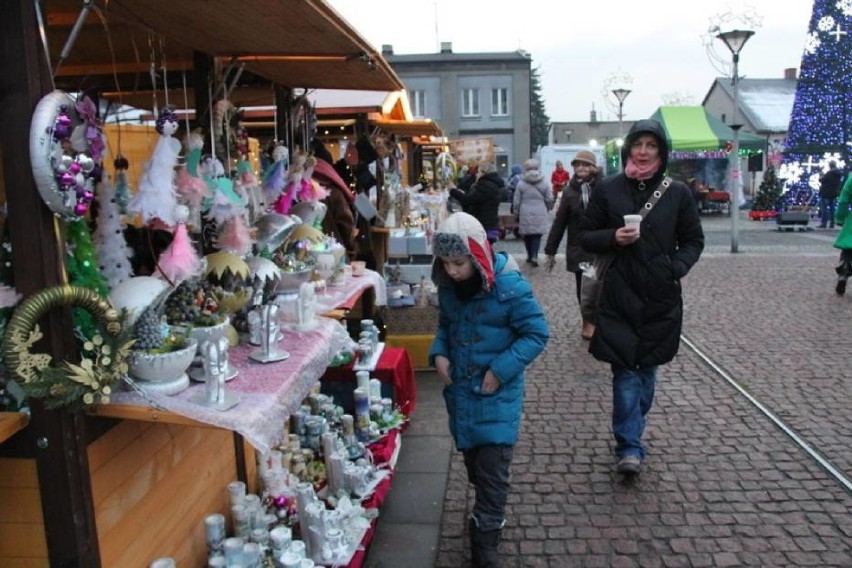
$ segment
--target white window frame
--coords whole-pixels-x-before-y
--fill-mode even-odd
[[[462,117],[476,117],[480,116],[479,107],[479,88],[466,88],[462,90]]]
[[[428,116],[426,113],[426,90],[412,90],[410,99],[412,114],[414,118],[424,118]]]
[[[491,112],[492,116],[509,116],[508,106],[509,108],[509,100],[508,89],[504,87],[504,88],[492,88],[491,105]]]

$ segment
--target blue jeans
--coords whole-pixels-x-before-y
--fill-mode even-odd
[[[646,426],[646,416],[652,406],[655,389],[657,366],[637,369],[629,369],[613,366],[613,399],[612,428],[616,443],[615,453],[619,459],[631,455],[644,459],[646,453],[641,441]]]
[[[827,224],[834,228],[834,218],[837,199],[820,198],[819,203],[819,208],[820,226],[825,227]]]

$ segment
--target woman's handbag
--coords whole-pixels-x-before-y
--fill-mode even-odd
[[[605,276],[616,255],[615,251],[595,256],[594,263],[581,263],[582,274],[581,279],[580,302],[580,309],[583,320],[589,322],[594,322]],[[638,214],[644,218],[653,208],[671,184],[672,179],[666,176]]]

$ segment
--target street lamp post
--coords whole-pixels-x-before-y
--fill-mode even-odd
[[[731,124],[733,132],[733,160],[731,168],[730,208],[731,220],[731,253],[738,253],[738,227],[740,194],[739,193],[740,170],[739,147],[739,131],[742,125],[737,123],[738,103],[738,69],[739,55],[744,45],[755,32],[748,30],[733,30],[720,33],[715,38],[722,40],[732,54],[733,62],[732,84],[733,88],[733,114]]]
[[[623,143],[623,104],[625,99],[631,92],[631,90],[621,88],[615,89],[612,92],[619,102],[618,110],[619,130],[619,138],[620,142],[618,150],[619,162],[620,168],[623,169],[621,146]]]

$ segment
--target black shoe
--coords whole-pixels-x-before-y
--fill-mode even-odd
[[[538,267],[539,265],[538,261],[536,260],[531,260],[530,263],[533,267]]]
[[[837,283],[836,288],[836,293],[839,295],[844,295],[846,290],[846,285],[847,279],[845,278],[840,278]]]
[[[533,262],[530,258],[526,259],[525,263],[528,264],[532,264]]]

